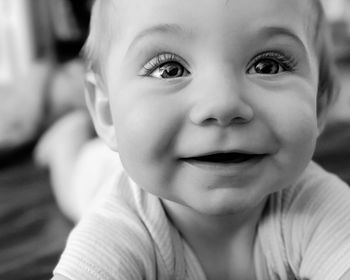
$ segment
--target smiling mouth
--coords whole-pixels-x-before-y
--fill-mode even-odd
[[[181,159],[188,162],[194,162],[206,164],[239,164],[254,161],[258,161],[265,157],[267,155],[265,154],[254,154],[250,153],[232,152],[228,152],[224,153],[215,153],[204,155],[192,157],[184,158]]]

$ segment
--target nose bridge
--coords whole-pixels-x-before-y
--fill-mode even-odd
[[[216,70],[211,69],[210,74],[204,75],[201,78],[198,82],[200,85],[196,91],[195,95],[197,98],[192,108],[190,116],[192,121],[197,124],[209,123],[215,123],[223,126],[235,123],[243,123],[248,122],[252,119],[254,114],[253,109],[247,100],[245,85],[243,79],[240,74],[234,73],[234,69],[229,69],[222,67],[217,67]]]

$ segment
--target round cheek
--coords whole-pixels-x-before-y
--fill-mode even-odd
[[[272,94],[267,94],[264,96],[273,96],[270,98],[266,98],[264,110],[270,119],[266,121],[275,126],[280,137],[286,141],[291,140],[297,140],[299,137],[307,139],[309,137],[313,138],[314,133],[317,128],[317,111],[316,107],[317,101],[317,85],[313,85],[308,81],[299,80],[292,80],[284,85],[284,87],[274,88]]]
[[[116,130],[119,144],[131,148],[140,149],[147,153],[147,152],[152,153],[152,157],[156,158],[160,156],[168,146],[172,140],[173,127],[176,121],[174,116],[172,116],[168,106],[159,102],[153,102],[149,100],[142,100],[142,99],[128,104],[124,103],[124,106],[119,106],[118,112],[115,115],[114,121],[116,125]]]
[[[279,157],[282,163],[284,163],[287,168],[294,168],[298,174],[302,170],[311,159],[315,148],[318,131],[316,108],[312,101],[302,100],[305,102],[291,102],[286,106],[284,110],[280,110],[278,116],[275,120],[276,133],[281,145],[281,151]]]
[[[282,87],[274,88],[267,93],[263,94],[266,98],[260,101],[258,114],[261,119],[266,125],[271,134],[275,139],[279,146],[276,158],[277,169],[291,180],[300,174],[312,157],[314,150],[318,134],[318,130],[316,106],[316,85],[298,79],[292,83],[285,84],[282,91]]]
[[[291,121],[285,126],[280,128],[278,132],[281,136],[282,146],[284,150],[281,156],[286,157],[282,160],[289,162],[295,166],[302,166],[306,164],[311,158],[315,149],[316,141],[318,133],[317,126],[317,119],[315,116],[311,116],[307,114],[294,114],[295,120]]]
[[[176,138],[176,134],[180,129],[181,115],[175,111],[176,105],[170,104],[161,98],[155,98],[149,96],[146,98],[135,98],[138,100],[128,100],[116,106],[116,111],[114,115],[114,120],[116,129],[119,153],[122,161],[126,170],[133,180],[142,187],[155,194],[162,196],[160,186],[164,185],[167,181],[171,181],[174,171],[174,153],[173,149]]]

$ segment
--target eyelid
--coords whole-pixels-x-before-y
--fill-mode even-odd
[[[146,76],[150,75],[153,71],[155,71],[157,67],[168,62],[176,62],[182,65],[189,72],[187,63],[181,57],[174,53],[168,52],[163,52],[157,54],[146,63],[142,68],[141,74],[142,76]]]
[[[296,68],[297,64],[297,62],[295,58],[289,54],[283,52],[278,50],[270,50],[259,53],[248,63],[247,72],[248,72],[251,67],[256,63],[261,60],[265,59],[269,59],[273,60],[277,62],[282,66],[285,71],[294,72]]]

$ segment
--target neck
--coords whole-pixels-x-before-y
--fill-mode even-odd
[[[243,212],[227,215],[208,215],[197,212],[194,210],[169,201],[163,201],[167,214],[175,226],[180,232],[195,254],[207,276],[207,279],[255,279],[254,260],[254,248],[257,225],[262,213],[265,201],[255,208]]]
[[[256,207],[251,209],[232,214],[220,215],[212,215],[204,214],[185,206],[170,201],[164,200],[163,203],[168,216],[175,226],[185,238],[187,241],[191,241],[191,236],[195,236],[195,239],[202,238],[208,241],[212,239],[217,244],[219,240],[231,240],[243,234],[253,233],[249,235],[255,236],[256,227],[261,216],[265,201]]]

